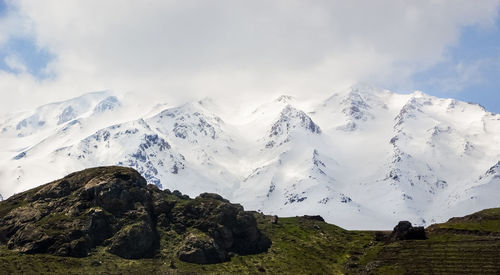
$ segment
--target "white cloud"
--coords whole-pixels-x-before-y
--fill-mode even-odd
[[[255,1],[216,0],[212,1],[177,0],[165,1],[99,1],[95,0],[35,1],[21,0],[8,2],[18,9],[18,17],[30,27],[38,45],[55,54],[57,58],[46,68],[56,76],[41,82],[28,75],[13,76],[0,73],[0,99],[12,97],[6,86],[17,90],[19,100],[30,94],[32,102],[73,96],[87,91],[107,89],[125,92],[134,91],[157,97],[176,98],[214,96],[262,97],[282,92],[327,95],[334,87],[347,85],[356,82],[366,82],[384,86],[405,83],[412,74],[442,61],[447,47],[457,42],[462,26],[475,24],[485,26],[494,25],[499,0],[472,1],[464,0],[391,1],[387,0],[361,1],[301,1],[297,0]]]
[[[6,64],[13,72],[18,73],[26,73],[27,69],[26,66],[17,56],[13,55],[9,55],[4,58],[5,65]]]

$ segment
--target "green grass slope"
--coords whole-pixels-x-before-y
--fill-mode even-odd
[[[218,274],[343,274],[353,257],[357,258],[367,247],[374,243],[374,232],[348,231],[330,224],[301,217],[285,218],[279,218],[278,223],[273,225],[270,221],[270,217],[257,214],[260,229],[271,238],[273,243],[268,252],[254,255],[241,256],[236,255],[229,262],[207,265],[192,264],[180,261],[175,256],[175,251],[161,250],[158,258],[152,259],[126,260],[98,248],[89,257],[81,258],[61,257],[44,254],[27,255],[14,252],[9,250],[4,246],[0,247],[0,270],[9,274],[51,273],[62,274],[146,274],[150,273],[159,274],[197,274],[201,273]],[[175,238],[176,234],[162,232],[163,240],[171,242],[181,241]]]
[[[171,205],[172,209],[160,213],[175,213],[170,219],[182,220],[188,225],[185,230],[178,231],[175,226],[157,226],[157,233],[160,243],[152,258],[124,259],[109,252],[109,242],[104,242],[92,248],[90,254],[81,258],[54,256],[59,254],[27,254],[8,249],[7,235],[0,234],[0,274],[477,274],[500,274],[500,208],[484,210],[464,217],[451,219],[445,223],[432,225],[426,229],[427,240],[388,241],[384,236],[391,232],[349,231],[310,217],[279,218],[274,223],[272,217],[252,212],[237,212],[256,219],[258,230],[271,239],[273,245],[265,252],[249,255],[240,255],[232,252],[230,261],[214,264],[195,264],[181,261],[178,256],[179,246],[188,235],[208,239],[207,232],[202,232],[203,227],[193,225],[200,222],[209,222],[214,211],[237,209],[228,202],[206,198],[190,199],[145,186],[141,187],[152,194],[156,207]],[[0,225],[9,220],[35,226],[50,235],[68,235],[68,228],[85,214],[69,216],[64,208],[70,209],[83,201],[75,192],[60,193],[65,190],[55,188],[62,186],[56,181],[16,195],[0,203]],[[83,171],[73,175],[71,180],[67,178],[70,187],[79,182],[91,183],[96,171],[104,175],[117,171],[134,175],[131,171],[112,167]],[[59,200],[61,207],[36,220],[24,220],[11,218],[33,217],[44,208],[51,207]],[[131,207],[126,214],[116,218],[135,220],[140,212]],[[124,223],[123,228],[128,228],[132,223]],[[129,194],[138,188],[131,186]],[[29,235],[31,231],[17,231]],[[76,185],[75,190],[84,190]],[[117,178],[123,178],[119,172]],[[246,241],[239,239],[240,244]],[[206,215],[200,215],[204,210]]]
[[[416,240],[400,241],[391,243],[379,242],[374,246],[365,251],[356,268],[350,271],[355,274],[500,274],[500,208],[482,210],[481,211],[465,217],[451,219],[446,223],[432,225],[426,229],[428,240]]]
[[[330,224],[301,217],[279,218],[277,224],[271,224],[270,217],[255,213],[261,231],[271,238],[272,245],[268,252],[254,255],[241,256],[236,255],[229,262],[207,265],[192,264],[178,260],[174,251],[166,249],[160,251],[157,258],[149,259],[127,260],[106,252],[104,248],[98,248],[88,257],[81,258],[61,257],[44,254],[33,255],[17,253],[7,249],[5,245],[0,247],[0,271],[9,274],[157,274],[345,274],[500,274],[500,208],[485,210],[463,218],[455,218],[446,223],[434,225],[426,229],[428,240],[411,240],[391,242],[375,241],[377,232],[367,231],[349,231]],[[177,235],[170,232],[161,232],[164,241],[175,243]]]

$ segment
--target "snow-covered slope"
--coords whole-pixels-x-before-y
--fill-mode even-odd
[[[328,221],[348,228],[363,229],[389,229],[401,218],[423,225],[444,220],[452,216],[463,215],[485,208],[500,206],[500,115],[489,113],[480,106],[451,99],[441,99],[419,92],[400,94],[364,86],[355,86],[348,89],[336,91],[326,99],[304,101],[285,95],[264,103],[247,113],[223,112],[214,100],[206,99],[177,106],[152,104],[150,108],[137,108],[108,92],[90,93],[74,99],[42,106],[32,111],[0,116],[0,194],[5,197],[62,176],[72,171],[98,165],[121,165],[134,167],[151,182],[163,188],[177,189],[192,196],[205,192],[216,192],[251,209],[281,215],[321,214]]]

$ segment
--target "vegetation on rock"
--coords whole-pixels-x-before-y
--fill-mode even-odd
[[[3,202],[0,223],[0,241],[7,244],[8,249],[24,253],[46,253],[59,256],[86,257],[98,246],[106,247],[110,253],[129,259],[151,258],[156,256],[161,246],[162,233],[172,230],[187,238],[180,247],[170,247],[179,250],[178,258],[197,263],[216,263],[229,260],[228,253],[247,254],[265,252],[270,246],[270,240],[258,230],[255,218],[251,213],[245,212],[240,205],[232,204],[215,194],[203,194],[195,199],[189,199],[178,192],[162,191],[153,185],[147,185],[146,180],[132,168],[116,167],[99,167],[71,174],[64,178],[14,196]],[[212,258],[210,250],[205,257],[186,257],[186,245],[197,248],[189,229],[195,229],[205,234],[206,242],[212,244],[220,256]]]
[[[256,274],[261,273],[284,274],[500,274],[500,208],[486,210],[441,224],[432,225],[426,229],[411,226],[408,222],[401,222],[391,231],[384,232],[366,231],[349,231],[324,222],[320,216],[291,217],[285,218],[244,211],[240,205],[233,204],[216,194],[202,194],[193,200],[177,191],[160,190],[149,184],[133,169],[118,167],[100,167],[73,173],[64,178],[16,195],[0,203],[0,270],[6,273],[119,274],[145,274],[150,273],[173,274]]]

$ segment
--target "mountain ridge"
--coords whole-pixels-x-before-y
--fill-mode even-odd
[[[41,180],[49,181],[70,171],[101,165],[122,165],[136,168],[149,181],[164,188],[177,189],[192,196],[206,191],[218,193],[251,209],[279,215],[320,214],[327,220],[347,228],[383,229],[402,219],[409,219],[414,223],[423,225],[440,221],[475,210],[497,206],[491,191],[500,191],[496,184],[498,178],[481,179],[500,159],[500,115],[489,113],[479,106],[451,99],[441,99],[418,92],[405,95],[361,85],[335,92],[325,100],[304,102],[286,95],[263,104],[246,115],[228,115],[220,110],[214,100],[195,101],[179,106],[170,106],[147,116],[134,118],[133,113],[122,119],[119,114],[131,109],[117,97],[107,94],[88,107],[88,111],[60,124],[55,117],[46,131],[19,136],[9,134],[26,116],[12,116],[0,123],[0,129],[11,129],[0,133],[0,141],[5,145],[0,155],[0,178],[4,183],[0,188],[0,193],[5,197],[34,186]],[[63,102],[64,108],[52,110],[62,116],[68,106]],[[93,112],[101,103],[105,113]],[[246,117],[239,123],[234,117]]]

